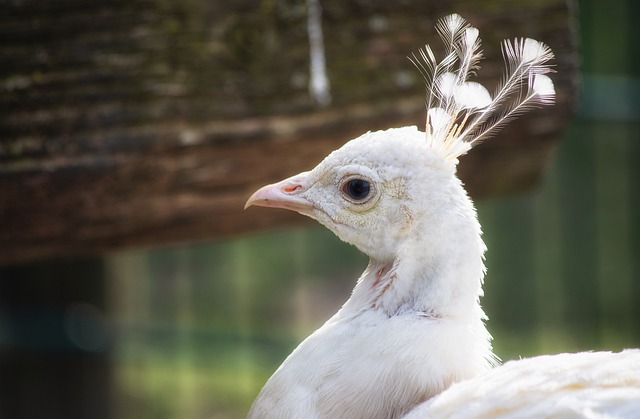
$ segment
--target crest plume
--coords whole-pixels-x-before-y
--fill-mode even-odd
[[[479,63],[482,57],[481,44],[478,30],[456,13],[442,18],[435,27],[445,45],[444,59],[438,61],[429,44],[409,58],[422,74],[426,85],[426,132],[427,142],[430,146],[443,152],[446,158],[453,159],[464,154],[476,143],[493,135],[511,119],[533,108],[555,103],[555,92],[553,82],[546,74],[553,71],[548,63],[554,56],[550,48],[543,43],[529,38],[523,38],[503,41],[501,46],[505,64],[505,72],[493,96],[484,86],[468,79],[480,68]]]

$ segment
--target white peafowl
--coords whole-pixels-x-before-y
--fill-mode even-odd
[[[479,67],[481,55],[479,32],[456,13],[438,21],[437,29],[446,46],[443,60],[438,61],[428,45],[412,58],[427,83],[426,133],[413,126],[366,133],[331,153],[316,168],[257,190],[245,204],[293,210],[316,220],[369,256],[370,262],[358,280],[350,298],[336,314],[297,347],[266,383],[249,412],[248,418],[400,418],[415,407],[410,417],[429,417],[431,409],[443,409],[457,397],[431,399],[454,383],[475,377],[476,392],[460,390],[461,397],[477,398],[483,387],[477,381],[485,377],[507,385],[491,374],[511,369],[513,363],[491,370],[498,362],[491,349],[491,337],[484,325],[485,316],[479,302],[485,268],[482,260],[485,249],[475,209],[456,174],[457,159],[512,118],[533,107],[554,103],[555,89],[548,75],[553,54],[545,44],[531,39],[504,40],[502,46],[507,69],[493,96],[480,84],[469,79]],[[638,352],[630,352],[627,357],[634,360],[633,368],[640,373]],[[575,354],[586,362],[600,356]],[[564,364],[564,357],[549,361]]]

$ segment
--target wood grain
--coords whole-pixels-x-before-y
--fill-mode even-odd
[[[0,265],[41,259],[100,253],[125,248],[207,240],[304,221],[302,217],[282,211],[242,210],[245,198],[257,187],[312,167],[331,151],[364,131],[424,123],[421,79],[406,57],[425,43],[440,44],[432,28],[437,19],[456,10],[480,29],[486,56],[479,79],[492,86],[500,77],[502,65],[498,43],[503,37],[527,36],[546,41],[556,53],[558,103],[554,108],[529,114],[461,160],[460,174],[473,197],[479,198],[525,190],[537,181],[570,118],[576,87],[577,60],[570,8],[565,1],[551,0],[531,2],[405,1],[400,5],[381,0],[364,2],[323,1],[323,32],[332,98],[331,106],[319,107],[308,94],[308,45],[304,1],[225,2],[149,0],[88,2],[73,0],[42,2],[26,1],[0,4]]]

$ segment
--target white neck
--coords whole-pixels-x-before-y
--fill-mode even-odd
[[[484,273],[483,255],[485,246],[481,238],[481,231],[472,203],[464,193],[445,211],[435,211],[423,223],[414,225],[391,262],[382,262],[372,259],[356,285],[351,297],[341,311],[345,315],[368,310],[379,310],[389,316],[410,312],[417,312],[427,316],[467,319],[484,315],[479,306],[479,298],[482,294],[482,284]]]

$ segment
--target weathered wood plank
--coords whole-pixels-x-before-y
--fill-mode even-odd
[[[323,29],[332,100],[327,108],[318,107],[308,92],[308,44],[304,1],[226,2],[149,0],[92,2],[61,0],[43,3],[27,1],[0,6],[0,265],[36,259],[98,253],[129,246],[148,246],[221,237],[303,220],[284,211],[240,211],[244,200],[255,187],[308,168],[345,141],[368,130],[423,123],[422,82],[405,57],[426,42],[438,43],[432,27],[437,19],[456,10],[480,29],[486,49],[482,80],[498,80],[502,64],[497,41],[517,34],[544,40],[556,51],[558,106],[524,118],[462,160],[460,172],[472,195],[479,197],[521,190],[535,183],[571,113],[577,62],[569,9],[564,1],[516,2],[501,0],[480,3],[471,1],[428,2],[408,0],[399,5],[380,0],[365,2],[323,1]]]

